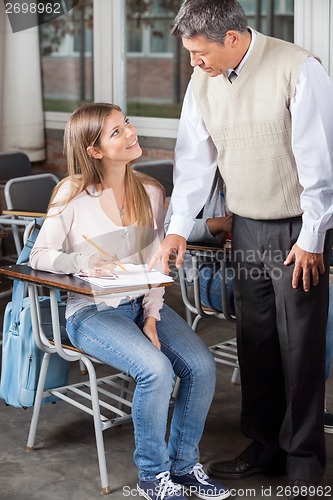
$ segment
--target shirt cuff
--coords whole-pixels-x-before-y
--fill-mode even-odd
[[[159,312],[163,304],[154,302],[155,301],[150,301],[146,303],[143,303],[144,319],[144,320],[149,317],[153,317],[158,321],[160,321],[160,312]]]
[[[167,235],[172,234],[176,234],[188,239],[189,236],[193,227],[195,221],[193,219],[179,215],[174,214],[171,218],[170,224],[167,233]]]
[[[322,253],[324,248],[325,236],[326,238],[326,232],[320,233],[315,233],[308,230],[303,226],[301,230],[298,238],[296,243],[299,248],[308,252],[315,253]]]
[[[80,266],[80,270],[83,269],[88,269],[88,266],[91,255],[85,254],[80,254],[78,259]]]

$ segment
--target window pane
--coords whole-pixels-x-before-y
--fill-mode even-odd
[[[179,40],[170,36],[170,31],[173,20],[183,0],[126,0],[126,26],[127,52],[127,113],[136,116],[170,117],[178,119],[183,98],[192,70],[189,61],[189,56]],[[239,0],[246,13],[250,26],[266,35],[275,36],[292,42],[294,37],[294,0]]]
[[[172,54],[173,50],[174,41],[170,35],[170,21],[167,19],[157,19],[152,21],[150,25],[150,54],[159,53]]]
[[[292,42],[294,41],[294,0],[239,0],[245,11],[248,17],[249,25],[255,29],[267,35],[279,38]]]
[[[127,50],[127,114],[139,116],[178,118],[180,113],[181,103],[192,71],[187,51],[183,48],[180,40],[171,37],[170,32],[173,20],[183,0],[126,0],[126,28]],[[137,38],[141,36],[141,45]]]
[[[92,6],[93,0],[81,0],[76,6],[65,15],[57,18],[40,26],[40,40],[42,59],[42,68],[44,107],[45,111],[72,111],[79,102],[93,100],[93,11]]]
[[[128,22],[127,31],[128,34],[127,39],[127,48],[128,52],[136,52],[140,53],[143,49],[142,44],[143,39],[143,35],[141,23],[134,19],[130,19]]]

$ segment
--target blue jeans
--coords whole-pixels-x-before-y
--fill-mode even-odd
[[[157,322],[157,330],[161,345],[161,352],[142,333],[143,321],[142,298],[119,304],[117,308],[95,304],[82,308],[67,319],[67,328],[69,337],[73,345],[109,365],[132,376],[137,383],[133,399],[132,414],[134,426],[135,447],[134,460],[139,469],[139,478],[143,480],[153,480],[160,472],[169,471],[177,476],[189,472],[198,461],[198,445],[202,435],[206,418],[214,394],[216,377],[216,366],[212,355],[206,346],[181,317],[165,304],[160,312],[161,320]],[[175,373],[180,379],[180,387],[173,411],[168,444],[166,444],[166,435],[169,405],[174,382]]]
[[[214,263],[205,263],[201,265],[199,278],[200,288],[200,295],[202,304],[206,307],[212,308],[223,313],[221,290],[221,271],[217,269]],[[230,314],[235,315],[234,300],[232,286],[233,271],[230,266],[227,269],[227,287],[229,310]]]

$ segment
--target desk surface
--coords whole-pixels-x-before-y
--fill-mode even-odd
[[[198,244],[200,243],[195,244],[187,243],[186,248],[189,252],[200,252],[201,254],[205,254],[208,256],[213,256],[214,253],[220,254],[221,253],[226,254],[224,255],[229,256],[231,251],[231,242],[228,240],[224,245],[220,247],[216,247],[212,245],[204,244]]]
[[[20,280],[40,286],[57,289],[64,291],[69,291],[92,296],[112,296],[113,294],[118,296],[122,293],[128,294],[142,290],[144,294],[147,289],[171,285],[173,283],[162,283],[158,285],[148,285],[144,286],[140,285],[128,287],[106,288],[101,288],[71,275],[58,274],[42,271],[33,270],[32,268],[26,265],[19,265],[18,264],[0,267],[0,273],[8,278]]]
[[[33,218],[38,217],[45,217],[47,213],[43,212],[44,213],[39,212],[23,211],[19,211],[12,209],[9,210],[5,209],[7,210],[2,210],[2,215],[7,215],[19,217],[29,217]]]

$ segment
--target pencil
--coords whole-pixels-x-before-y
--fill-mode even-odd
[[[90,243],[93,246],[101,253],[105,255],[110,255],[109,253],[102,248],[96,243],[88,237],[86,235],[82,235],[84,239]],[[123,265],[118,262],[114,262],[124,271],[128,271],[127,270]]]

